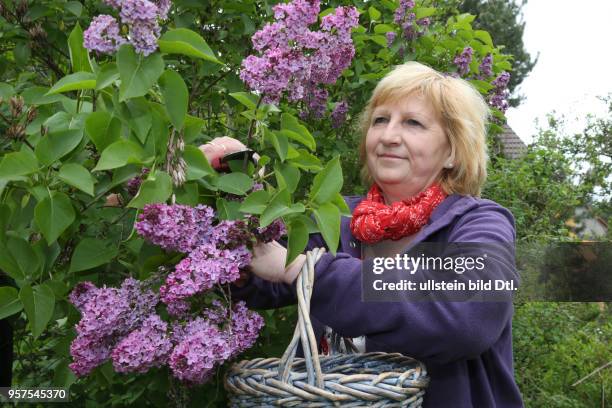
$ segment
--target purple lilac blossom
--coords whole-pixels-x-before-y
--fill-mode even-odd
[[[210,234],[214,212],[211,207],[200,205],[194,208],[183,205],[150,204],[145,206],[143,212],[139,217],[139,221],[135,225],[136,231],[147,240],[165,249],[187,253],[207,241]]]
[[[388,32],[387,32],[385,36],[386,36],[387,44],[388,47],[391,47],[396,38],[396,33],[392,31]]]
[[[287,233],[286,227],[282,219],[277,219],[265,227],[257,227],[256,231],[253,232],[258,241],[266,243],[276,240],[278,240]]]
[[[493,75],[492,65],[493,63],[493,57],[491,53],[488,53],[483,59],[479,67],[480,79],[484,79],[489,77]]]
[[[212,229],[212,241],[215,242],[218,248],[227,249],[231,249],[248,244],[251,240],[251,235],[247,223],[242,220],[223,220]]]
[[[122,0],[121,7],[120,16],[123,24],[136,24],[144,22],[148,23],[157,19],[158,15],[158,7],[150,1],[146,0]]]
[[[473,49],[470,47],[465,47],[461,53],[455,57],[453,62],[458,68],[459,75],[463,77],[469,73],[470,68],[470,64],[472,60]]]
[[[491,83],[496,87],[490,92],[489,99],[489,105],[496,108],[505,113],[509,107],[508,99],[509,95],[508,85],[510,80],[510,74],[504,71],[497,77]]]
[[[73,361],[69,366],[77,376],[87,375],[96,367],[108,359],[115,344],[130,332],[139,327],[143,319],[153,313],[159,297],[151,291],[144,288],[141,282],[129,277],[122,284],[120,288],[90,288],[87,293],[92,292],[86,302],[82,304],[81,310],[82,318],[76,326],[77,336],[73,341],[70,348]]]
[[[166,363],[172,348],[171,342],[167,332],[168,327],[166,322],[162,321],[158,315],[154,314],[145,319],[141,327],[133,331],[119,342],[113,350],[111,354],[114,369],[118,372],[132,372],[143,373],[154,367],[160,367]]]
[[[115,9],[119,9],[123,0],[103,0],[103,2],[112,7]]]
[[[121,44],[125,43],[125,39],[120,36],[118,23],[112,16],[106,15],[98,15],[93,20],[88,28],[83,34],[84,40],[83,44],[85,48],[107,54],[115,53]]]
[[[251,260],[251,254],[244,245],[230,250],[216,248],[214,244],[206,243],[192,251],[189,256],[177,264],[175,270],[169,274],[164,284],[160,289],[160,294],[163,302],[169,304],[189,297],[209,289],[218,283],[230,283],[240,278],[239,269],[248,266]]]
[[[394,18],[394,22],[397,24],[401,24],[406,14],[407,10],[414,8],[415,4],[414,0],[400,0],[398,8],[395,11]]]
[[[230,348],[232,356],[239,354],[251,347],[255,342],[261,329],[264,325],[264,319],[257,313],[248,309],[244,301],[240,301],[234,305],[232,312],[229,337]]]
[[[136,51],[141,53],[146,56],[151,54],[157,50],[157,40],[160,34],[161,29],[156,21],[148,23],[143,23],[135,24],[130,27],[129,38]]]
[[[143,167],[140,175],[132,178],[127,182],[127,190],[130,195],[135,196],[138,192],[139,189],[142,182],[145,177],[150,171],[148,168]]]
[[[342,101],[337,103],[331,115],[332,121],[332,127],[336,129],[342,127],[342,126],[346,120],[346,116],[348,112],[348,105],[346,101]]]
[[[285,92],[290,102],[305,100],[309,109],[315,117],[320,117],[325,110],[326,92],[319,87],[323,84],[333,84],[344,70],[349,66],[355,52],[350,34],[352,28],[358,25],[358,13],[354,7],[338,7],[334,13],[322,17],[321,31],[311,31],[308,26],[317,22],[320,4],[318,0],[295,0],[291,2],[274,6],[276,21],[265,26],[254,35],[252,40],[254,49],[259,52],[261,56],[249,55],[242,63],[240,77],[249,87],[262,93],[266,103],[277,103]]]
[[[80,311],[82,310],[84,305],[88,302],[98,289],[92,282],[86,281],[77,284],[73,289],[69,296],[69,301]]]
[[[211,324],[202,318],[196,318],[181,330],[180,340],[172,352],[169,359],[169,365],[175,377],[188,383],[195,384],[201,384],[207,381],[212,375],[215,366],[229,358],[231,353],[226,336],[215,325]]]

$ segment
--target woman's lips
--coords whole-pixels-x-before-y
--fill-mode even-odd
[[[404,159],[404,157],[399,156],[391,154],[383,154],[379,155],[380,158],[395,159]]]

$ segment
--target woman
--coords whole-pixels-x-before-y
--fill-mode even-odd
[[[373,257],[393,256],[420,242],[472,242],[515,243],[514,217],[508,210],[489,200],[478,198],[486,176],[486,122],[489,109],[480,94],[467,82],[440,73],[419,63],[410,62],[396,68],[378,84],[362,116],[363,139],[360,148],[364,177],[372,186],[366,197],[345,197],[354,217],[342,219],[340,245],[336,256],[327,253],[315,264],[315,281],[311,303],[311,316],[319,339],[325,325],[345,337],[365,336],[367,351],[399,352],[424,362],[432,379],[424,400],[424,407],[522,407],[521,397],[513,376],[511,322],[513,311],[512,302],[362,302],[361,271],[371,269]],[[255,247],[249,279],[234,290],[235,296],[245,299],[250,307],[273,308],[295,303],[295,280],[306,256],[300,255],[288,268],[284,268],[286,249],[275,242]],[[223,137],[202,148],[211,161],[223,154],[245,148],[235,140]],[[311,235],[308,247],[324,246],[321,235]],[[504,262],[514,264],[513,255],[508,255]]]

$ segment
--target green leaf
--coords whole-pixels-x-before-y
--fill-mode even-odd
[[[217,186],[219,189],[228,193],[239,195],[245,195],[249,189],[253,186],[253,180],[247,175],[243,173],[234,172],[227,174],[223,175],[218,179]]]
[[[102,66],[100,70],[96,79],[96,90],[100,90],[105,88],[109,86],[119,79],[119,73],[116,65],[113,61]]]
[[[90,113],[85,122],[85,132],[95,145],[98,152],[102,152],[107,147],[120,139],[121,123],[118,119],[112,116],[109,112],[103,111],[97,111]]]
[[[187,165],[186,172],[186,180],[196,180],[206,176],[216,174],[215,170],[213,169],[203,153],[198,147],[191,145],[187,145],[184,150],[183,157]]]
[[[479,39],[481,41],[486,45],[493,47],[493,42],[490,33],[484,30],[475,30],[473,33],[475,38]]]
[[[45,283],[34,287],[28,285],[22,286],[19,296],[25,310],[33,336],[36,338],[43,332],[47,325],[53,314],[55,303],[55,297],[52,290]]]
[[[192,57],[199,58],[220,64],[221,63],[216,57],[204,39],[198,34],[191,30],[182,28],[167,31],[158,41],[161,52],[171,54],[180,54]]]
[[[290,147],[288,154],[288,160],[297,167],[307,170],[319,171],[323,168],[319,159],[304,149],[299,149],[295,151],[299,156],[290,159],[291,149]]]
[[[314,139],[306,127],[300,124],[297,118],[292,115],[284,112],[281,116],[281,130],[287,130],[291,132],[284,132],[285,135],[293,139],[302,144],[308,148],[313,152],[316,148],[316,143]]]
[[[341,215],[346,216],[352,216],[352,214],[349,207],[343,197],[340,193],[338,193],[332,198],[331,202],[335,205],[337,206],[340,211]]]
[[[240,219],[244,216],[239,212],[240,202],[235,201],[231,201],[220,198],[216,200],[216,206],[217,214],[220,220],[231,220]]]
[[[251,193],[244,199],[239,209],[242,213],[257,214],[261,214],[265,209],[270,197],[269,193],[265,190],[259,190]]]
[[[335,256],[338,245],[340,234],[340,213],[337,207],[331,203],[325,203],[313,211],[318,227],[331,253]]]
[[[310,200],[320,204],[327,203],[341,190],[343,182],[342,168],[341,167],[338,155],[331,160],[327,164],[323,171],[317,174],[314,178],[312,186],[309,194]]]
[[[239,102],[246,107],[251,110],[255,110],[256,109],[258,97],[255,95],[251,93],[245,92],[235,92],[228,94],[231,96]]]
[[[124,166],[128,164],[141,164],[145,154],[142,148],[134,142],[127,140],[120,140],[109,145],[103,152],[96,166],[92,171],[98,171],[112,169]]]
[[[75,73],[80,71],[85,72],[92,72],[92,68],[91,63],[87,49],[84,48],[83,43],[83,32],[78,22],[77,22],[70,35],[68,38],[68,42],[72,71]],[[69,2],[66,6],[76,4],[82,8],[82,5],[78,2]]]
[[[61,234],[65,230],[70,226],[75,219],[75,213],[69,197],[65,194],[60,192],[53,192],[50,196],[39,202],[36,206],[34,212],[34,218],[37,225],[49,245],[53,243]]]
[[[0,320],[4,319],[15,314],[19,312],[23,309],[23,305],[18,296],[18,292],[15,288],[11,287],[0,287]]]
[[[432,7],[419,7],[415,9],[416,19],[421,19],[427,17],[429,17],[435,14],[436,8]]]
[[[386,37],[382,35],[372,35],[368,38],[370,38],[370,40],[381,46],[386,48],[388,46]]]
[[[152,116],[149,102],[143,97],[137,97],[129,100],[125,102],[125,107],[127,107],[127,111],[126,116],[129,115],[128,125],[134,132],[141,143],[145,144],[150,130],[152,126]]]
[[[183,79],[177,72],[167,69],[159,79],[159,83],[164,102],[165,109],[172,123],[177,130],[181,130],[185,121],[188,109],[189,92]]]
[[[36,254],[31,244],[23,238],[11,237],[7,240],[6,247],[13,260],[15,265],[20,269],[17,275],[20,275],[22,279],[30,280],[35,279],[40,275],[41,259]]]
[[[117,53],[117,65],[121,81],[119,96],[119,101],[122,102],[128,99],[146,95],[162,74],[164,69],[164,61],[159,53],[155,53],[145,57],[145,56],[136,53],[131,45],[123,44]]]
[[[130,202],[127,206],[130,207],[142,209],[147,204],[164,202],[172,195],[172,179],[166,172],[157,171],[154,178],[150,178],[142,183],[139,191],[135,197]]]
[[[69,271],[74,272],[91,269],[107,263],[118,255],[118,249],[109,241],[101,240],[93,238],[84,238],[79,242],[74,251],[71,261]]]
[[[91,89],[95,89],[96,85],[96,77],[93,73],[89,72],[84,72],[80,71],[66,76],[61,79],[48,91],[46,95],[50,95],[76,90]]]
[[[74,150],[80,143],[83,137],[82,131],[77,129],[65,130],[49,134],[41,139],[35,149],[35,153],[38,158],[40,163],[45,166],[49,166],[62,157]]]
[[[309,237],[308,230],[305,224],[298,218],[293,218],[288,225],[288,237],[287,256],[286,265],[289,265],[297,256],[303,252],[307,245]]]
[[[388,32],[394,32],[395,30],[393,26],[386,24],[377,24],[374,28],[374,33],[377,34],[384,34]]]
[[[372,5],[368,10],[369,15],[371,20],[376,21],[380,20],[381,16],[381,12],[374,7]]]
[[[290,206],[290,194],[286,189],[282,189],[276,193],[262,214],[260,221],[260,227],[266,227],[276,219],[288,214],[299,212],[304,212],[305,208],[301,203],[294,204]]]
[[[285,163],[281,163],[274,166],[276,179],[280,187],[281,183],[290,193],[294,193],[296,191],[301,175],[299,169],[289,164]]]
[[[72,13],[77,17],[80,17],[82,13],[83,6],[82,6],[81,2],[77,1],[70,1],[65,4],[65,8]]]
[[[11,217],[11,208],[6,204],[0,202],[0,243],[6,241],[6,231],[8,231]]]
[[[5,155],[0,163],[0,179],[13,180],[17,179],[21,176],[28,175],[37,171],[39,165],[36,156],[28,150],[23,150],[25,151],[9,153]]]
[[[60,169],[58,176],[61,180],[70,185],[79,189],[92,196],[94,196],[94,184],[95,180],[86,168],[76,163],[68,163],[63,165]]]
[[[278,131],[273,131],[265,127],[264,130],[264,137],[265,141],[273,146],[281,161],[285,161],[287,156],[288,148],[288,139],[285,135]]]

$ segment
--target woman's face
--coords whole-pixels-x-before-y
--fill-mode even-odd
[[[378,105],[374,110],[366,138],[366,155],[369,172],[380,187],[388,204],[414,196],[431,185],[439,176],[444,166],[452,160],[450,147],[438,114],[430,103],[422,95],[411,94],[396,101]]]

